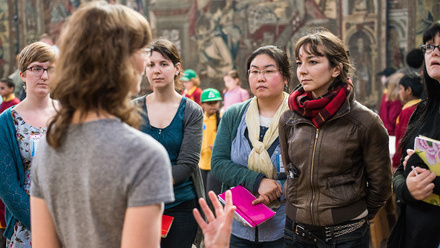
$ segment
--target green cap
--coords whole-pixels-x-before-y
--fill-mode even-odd
[[[222,101],[222,98],[218,90],[212,88],[208,88],[204,90],[203,91],[201,95],[201,102]]]
[[[188,69],[184,71],[183,76],[181,79],[181,81],[188,81],[193,78],[196,78],[197,76],[196,72],[195,71],[191,69]]]

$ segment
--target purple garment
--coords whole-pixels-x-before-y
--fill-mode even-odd
[[[248,91],[244,89],[239,86],[238,86],[233,89],[233,90],[224,92],[224,105],[223,109],[225,110],[233,104],[238,103],[245,101],[249,99],[249,95]]]

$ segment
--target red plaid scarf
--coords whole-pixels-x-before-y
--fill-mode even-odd
[[[312,92],[305,92],[302,86],[291,93],[289,97],[288,102],[290,110],[291,110],[304,117],[311,119],[315,127],[318,128],[335,114],[343,104],[351,90],[351,85],[346,83],[342,83],[333,89],[329,91],[326,95],[318,99],[312,99]]]

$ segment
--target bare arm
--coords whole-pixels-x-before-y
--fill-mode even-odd
[[[139,207],[131,207],[127,209],[125,216],[124,224],[122,232],[121,248],[159,247],[160,243],[161,234],[161,224],[162,210],[160,204],[154,204],[156,205],[151,205]]]
[[[34,197],[31,196],[30,200],[31,206],[31,217],[32,239],[32,248],[61,248],[61,244],[59,240],[56,232],[55,225],[52,218],[48,208],[44,200],[40,198]]]

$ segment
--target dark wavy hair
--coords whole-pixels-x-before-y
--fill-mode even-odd
[[[423,78],[424,82],[427,96],[423,103],[417,111],[420,113],[418,119],[412,120],[408,126],[407,131],[401,140],[400,144],[400,148],[403,149],[409,144],[417,133],[420,127],[424,121],[429,112],[439,105],[440,93],[440,82],[430,77],[427,71],[426,64],[424,64],[423,71],[424,69]],[[440,21],[436,21],[423,33],[423,44],[426,44],[428,41],[432,41],[436,36],[440,36]],[[434,138],[439,138],[440,134],[438,131]]]
[[[81,5],[69,18],[59,39],[60,55],[51,84],[51,96],[59,101],[62,107],[50,124],[47,133],[47,140],[50,146],[57,148],[62,145],[66,132],[72,120],[73,115],[77,110],[84,115],[79,117],[84,119],[86,112],[94,112],[98,114],[105,112],[120,118],[124,122],[135,127],[139,126],[141,118],[130,102],[129,93],[134,88],[134,84],[138,82],[138,74],[135,68],[132,55],[151,41],[151,33],[148,21],[139,13],[127,7],[117,4],[109,4],[103,1],[97,1]]]

